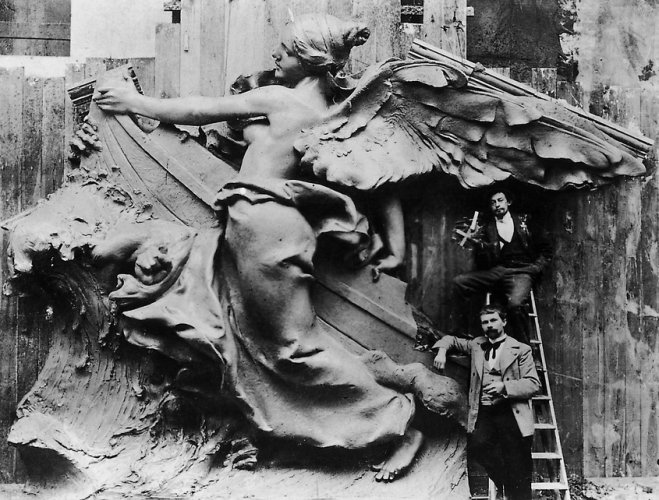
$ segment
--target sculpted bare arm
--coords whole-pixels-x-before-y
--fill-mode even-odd
[[[192,125],[202,125],[236,118],[256,116],[268,116],[285,107],[291,90],[278,86],[269,86],[255,89],[245,93],[231,96],[215,97],[192,96],[179,98],[162,99],[141,95],[133,88],[101,87],[96,90],[94,100],[104,111],[122,114],[130,113],[137,114],[169,123]]]

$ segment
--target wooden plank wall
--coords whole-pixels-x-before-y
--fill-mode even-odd
[[[25,77],[23,68],[13,69],[0,69],[0,86],[3,90],[0,100],[0,187],[2,195],[0,220],[4,220],[29,208],[56,189],[61,183],[64,170],[64,79]],[[25,394],[35,381],[48,350],[48,333],[36,320],[45,315],[44,304],[18,297],[8,297],[2,293],[0,297],[0,404],[0,482],[13,482],[21,473],[15,451],[5,443],[18,401]],[[0,269],[0,282],[4,283],[9,275],[6,254],[7,238],[3,231],[0,235],[3,253]]]
[[[69,56],[70,49],[71,0],[2,0],[0,4],[0,55],[62,56]]]
[[[659,389],[659,376],[656,338],[658,314],[657,279],[657,224],[658,187],[655,175],[645,179],[621,180],[601,190],[589,192],[567,192],[545,197],[548,224],[555,246],[555,256],[549,273],[540,289],[542,326],[548,331],[547,356],[568,468],[587,477],[654,476],[658,474],[659,440],[656,402]],[[659,92],[653,89],[615,88],[600,89],[586,97],[577,85],[556,81],[555,69],[533,69],[531,83],[537,89],[580,106],[630,129],[637,130],[656,140],[659,134],[657,119]],[[654,152],[648,162],[651,172],[658,166]]]
[[[446,0],[426,2],[426,22],[405,32],[400,25],[400,0],[181,0],[180,25],[164,23],[157,27],[157,59],[171,77],[162,77],[162,83],[157,84],[160,92],[170,96],[177,87],[181,95],[199,94],[206,95],[222,95],[237,77],[272,67],[271,53],[279,41],[280,32],[289,18],[289,9],[293,16],[317,12],[325,12],[343,19],[354,19],[367,25],[371,30],[370,40],[363,46],[354,49],[351,61],[347,67],[349,71],[360,71],[376,61],[405,54],[414,35],[464,56],[466,52],[466,2],[462,0]],[[170,88],[164,89],[165,79]]]
[[[66,96],[65,88],[78,81],[93,76],[100,70],[130,62],[136,70],[145,93],[153,95],[155,91],[155,66],[153,58],[124,60],[90,59],[86,64],[70,65],[66,78],[41,78],[26,76],[22,68],[10,69],[0,68],[0,135],[0,220],[5,220],[30,208],[61,186],[67,167],[68,143],[73,124],[70,102]],[[0,483],[22,482],[26,479],[24,469],[14,449],[7,444],[7,436],[15,415],[17,404],[33,385],[48,353],[49,345],[49,316],[48,305],[34,297],[7,296],[3,292],[0,296]],[[7,264],[7,235],[3,230],[0,234],[2,249],[0,265],[0,283],[4,284],[9,275]]]

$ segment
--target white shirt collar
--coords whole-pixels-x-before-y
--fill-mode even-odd
[[[497,343],[504,340],[507,336],[507,335],[504,331],[500,336],[494,339],[490,339],[490,338],[486,336],[486,337],[490,343]]]
[[[514,232],[514,221],[509,211],[500,219],[496,219],[496,225],[498,234],[503,241],[508,242],[512,240]],[[503,245],[502,241],[500,245]]]
[[[510,211],[507,211],[504,216],[500,219],[496,219],[498,223],[508,223],[513,221]]]
[[[489,360],[485,360],[490,370],[492,370],[497,364],[499,351],[498,350],[492,353]],[[488,336],[488,341],[491,343],[496,343],[503,342],[507,336],[505,332],[495,339],[490,340]]]

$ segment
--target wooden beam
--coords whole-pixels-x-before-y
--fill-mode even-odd
[[[0,21],[0,39],[25,39],[48,40],[70,41],[71,23],[27,23]]]

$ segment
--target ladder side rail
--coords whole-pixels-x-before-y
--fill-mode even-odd
[[[559,472],[561,481],[567,486],[565,493],[565,500],[570,500],[570,496],[569,487],[564,457],[557,422],[549,380],[547,366],[541,334],[539,321],[536,304],[534,291],[530,290],[530,295],[533,319],[536,335],[539,342],[538,346],[540,354],[543,371],[543,375],[545,383],[549,406],[551,419],[554,426],[554,431],[556,447],[556,452],[560,455],[559,464],[560,470]]]

